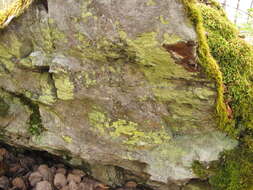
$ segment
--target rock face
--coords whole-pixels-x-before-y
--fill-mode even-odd
[[[135,178],[151,185],[162,184],[180,183],[196,177],[191,170],[191,161],[198,160],[208,162],[217,159],[221,151],[235,147],[237,142],[217,130],[215,111],[216,90],[214,82],[208,79],[202,70],[196,63],[196,53],[197,39],[195,31],[186,15],[183,4],[176,0],[69,0],[45,1],[35,1],[25,13],[0,32],[0,115],[1,139],[7,143],[34,149],[45,150],[51,153],[68,157],[71,163],[85,166],[93,176],[111,185],[121,184],[126,179]]]

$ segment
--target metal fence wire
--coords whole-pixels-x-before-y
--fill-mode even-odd
[[[252,18],[253,0],[219,0],[219,2],[220,2],[227,13],[229,18],[233,22],[237,25],[244,24],[249,22],[253,19]]]

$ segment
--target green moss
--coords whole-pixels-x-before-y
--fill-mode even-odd
[[[218,118],[219,123],[218,124],[220,128],[224,130],[228,133],[232,135],[231,125],[229,121],[228,116],[227,107],[224,101],[224,94],[223,77],[219,67],[215,60],[210,53],[210,49],[208,45],[207,40],[205,33],[205,29],[203,24],[203,20],[200,9],[198,6],[197,2],[194,0],[182,0],[186,8],[188,15],[195,27],[198,37],[198,42],[199,44],[197,52],[198,53],[199,63],[203,69],[204,69],[208,76],[216,82],[217,94],[216,106],[216,110]]]
[[[226,99],[228,100],[231,107],[232,107],[233,113],[236,123],[236,128],[234,128],[234,132],[238,135],[242,132],[243,129],[248,128],[253,129],[253,112],[252,108],[253,104],[253,82],[252,78],[253,60],[253,48],[248,44],[237,36],[238,32],[235,28],[226,18],[222,17],[221,13],[216,10],[204,5],[201,5],[200,8],[205,21],[204,23],[205,27],[208,32],[208,42],[212,54],[219,64],[224,77],[224,83],[227,89]]]
[[[249,148],[243,147],[239,147],[234,150],[225,152],[221,155],[222,161],[217,165],[217,169],[216,174],[211,177],[209,181],[214,188],[216,190],[252,190],[253,188],[253,152],[248,149]]]
[[[28,131],[29,131],[31,135],[39,136],[44,130],[42,123],[41,117],[39,109],[39,106],[31,101],[31,100],[22,95],[19,95],[18,97],[23,104],[28,106],[31,112],[32,112],[29,119],[28,124],[29,126]]]
[[[226,86],[225,97],[219,96],[222,106],[218,107],[219,101],[217,103],[217,112],[220,117],[225,114],[225,119],[221,120],[220,124],[221,128],[231,135],[239,139],[241,145],[237,148],[233,150],[224,152],[220,157],[220,160],[216,164],[211,174],[202,165],[194,163],[193,170],[201,177],[209,178],[209,180],[215,190],[253,190],[253,162],[252,158],[253,154],[253,109],[253,92],[252,68],[253,60],[253,47],[238,37],[238,31],[234,25],[229,22],[219,4],[212,0],[211,5],[201,4],[194,1],[184,1],[184,2],[191,18],[196,27],[196,31],[201,38],[199,38],[200,48],[203,47],[205,48],[198,50],[200,64],[203,64],[203,60],[207,60],[208,67],[215,62],[208,59],[212,56],[215,59],[219,69],[222,73],[222,77],[213,77],[216,81],[219,93],[224,93],[222,86]],[[233,110],[230,121],[227,119],[227,115],[224,106],[225,101]],[[208,68],[207,73],[212,73]],[[205,58],[204,51],[207,55]],[[204,40],[204,47],[202,41],[202,40]],[[205,38],[205,31],[207,36]],[[205,177],[207,173],[209,176]]]
[[[36,136],[40,135],[43,131],[43,128],[41,118],[39,112],[38,114],[39,110],[37,109],[40,109],[36,106],[35,105],[33,112],[30,116],[29,124],[29,128],[28,130],[31,134]]]
[[[3,98],[0,97],[0,117],[4,117],[4,116],[8,115],[9,105],[5,102]]]
[[[208,179],[209,175],[210,177],[210,172],[208,168],[204,166],[205,165],[200,162],[196,160],[196,162],[195,160],[192,164],[192,169],[195,175],[196,174],[201,180],[205,180]]]

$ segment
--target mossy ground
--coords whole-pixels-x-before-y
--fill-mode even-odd
[[[221,190],[249,190],[253,189],[253,159],[252,161],[253,149],[252,145],[253,139],[253,134],[252,130],[253,120],[253,82],[252,78],[253,58],[253,47],[248,44],[243,40],[238,37],[238,31],[234,25],[228,21],[224,12],[217,2],[212,0],[208,5],[192,0],[183,0],[192,21],[196,28],[199,38],[199,51],[198,49],[199,62],[216,81],[219,96],[217,102],[217,112],[220,119],[220,128],[233,137],[239,139],[240,145],[238,148],[225,152],[220,156],[220,160],[212,165],[212,170],[206,168],[200,163],[193,163],[193,170],[200,178],[208,178],[210,183],[214,189]],[[232,108],[229,114],[228,108]]]

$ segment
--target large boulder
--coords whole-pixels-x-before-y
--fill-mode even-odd
[[[0,31],[0,115],[1,139],[6,143],[33,149],[43,150],[68,158],[70,163],[82,165],[88,169],[94,177],[111,185],[117,185],[128,179],[135,179],[152,185],[161,187],[166,184],[180,184],[196,177],[190,167],[194,160],[206,162],[217,160],[220,152],[235,147],[237,142],[217,129],[216,101],[217,93],[215,82],[208,77],[196,61],[197,35],[186,14],[183,4],[177,0],[58,0],[56,1],[35,1],[24,14]]]

